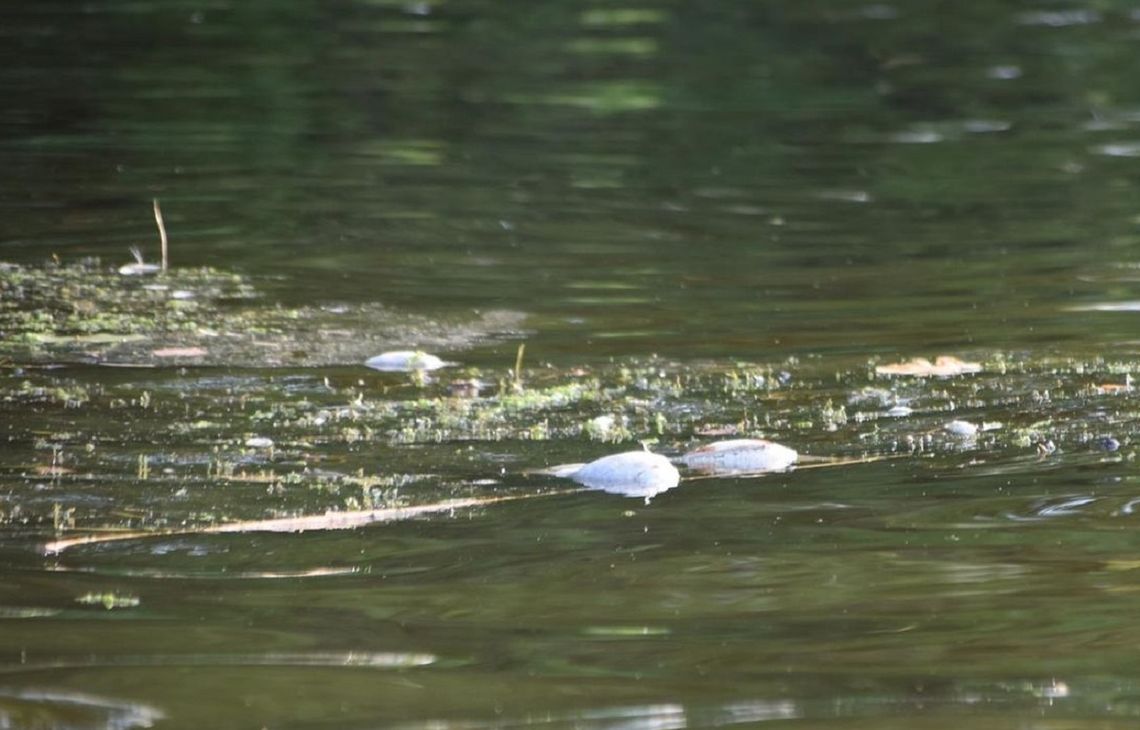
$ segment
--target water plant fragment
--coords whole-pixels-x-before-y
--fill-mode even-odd
[[[75,599],[77,603],[94,606],[101,606],[107,610],[137,607],[140,603],[140,599],[136,596],[121,594],[113,592],[106,592],[100,593],[90,592]]]

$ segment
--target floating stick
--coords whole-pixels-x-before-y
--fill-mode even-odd
[[[558,491],[489,497],[458,498],[420,505],[351,511],[329,512],[319,515],[233,522],[199,527],[131,531],[118,533],[89,535],[55,540],[43,544],[40,549],[43,554],[57,554],[76,546],[157,537],[184,536],[231,533],[268,532],[302,532],[312,530],[347,530],[379,522],[402,521],[425,515],[504,502],[573,493],[582,490],[560,490]]]
[[[801,470],[826,467],[874,463],[908,456],[903,454],[891,454],[849,458],[819,457],[814,456],[800,455],[800,459],[806,459],[808,463],[798,463],[782,470],[734,471],[726,471],[718,473],[699,473],[685,476],[682,482],[713,479],[724,479],[757,477],[793,473]]]
[[[516,360],[514,370],[514,379],[516,387],[521,386],[521,377],[522,373],[521,369],[525,350],[525,343],[521,343],[517,349]]]
[[[154,216],[160,233],[161,249],[161,269],[165,272],[168,268],[168,240],[158,199],[153,199],[153,204]]]
[[[40,550],[45,555],[58,554],[77,546],[159,537],[212,535],[217,534],[267,532],[288,533],[353,529],[375,523],[404,521],[425,515],[449,512],[460,509],[521,500],[578,493],[588,490],[582,488],[491,497],[457,498],[419,505],[350,511],[332,512],[316,515],[233,522],[198,527],[112,532],[113,528],[99,528],[101,533],[53,540],[41,545]],[[904,455],[880,455],[850,459],[818,457],[819,461],[794,467],[787,471],[833,466],[871,463],[897,458]],[[770,475],[784,472],[763,471],[752,473],[701,474],[686,476],[681,482]],[[565,474],[547,471],[539,472],[561,476]]]

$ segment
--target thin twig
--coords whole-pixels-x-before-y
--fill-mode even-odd
[[[525,349],[525,343],[521,343],[518,348],[516,356],[516,360],[514,370],[514,379],[516,387],[521,386],[521,370]]]
[[[154,198],[153,203],[154,216],[160,233],[161,249],[161,267],[164,272],[168,270],[168,240],[161,211],[158,200]]]
[[[191,536],[228,533],[321,531],[353,529],[374,523],[408,520],[420,516],[497,503],[573,493],[581,490],[568,490],[487,497],[462,498],[412,506],[336,512],[298,517],[233,522],[193,528],[161,529],[87,535],[50,541],[40,547],[42,554],[57,554],[76,546],[156,537]]]
[[[811,457],[810,463],[800,463],[783,470],[731,471],[716,473],[702,473],[692,476],[686,476],[683,481],[690,481],[714,479],[759,477],[777,474],[783,474],[815,468],[873,463],[908,456],[901,454],[893,455],[879,455],[851,458]]]

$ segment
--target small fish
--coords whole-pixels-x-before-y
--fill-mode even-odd
[[[794,465],[800,457],[795,450],[777,443],[762,439],[732,439],[708,444],[688,452],[681,457],[680,461],[691,469],[709,474],[755,473],[770,471],[783,471]]]
[[[368,359],[364,364],[373,369],[386,372],[430,371],[454,365],[433,355],[419,351],[404,350],[386,352]]]

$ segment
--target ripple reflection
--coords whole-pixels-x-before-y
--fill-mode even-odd
[[[9,728],[29,727],[42,728],[66,728],[73,730],[84,728],[100,728],[106,730],[126,730],[130,728],[149,728],[165,717],[163,711],[149,705],[101,697],[84,693],[47,690],[0,690],[0,727]]]

